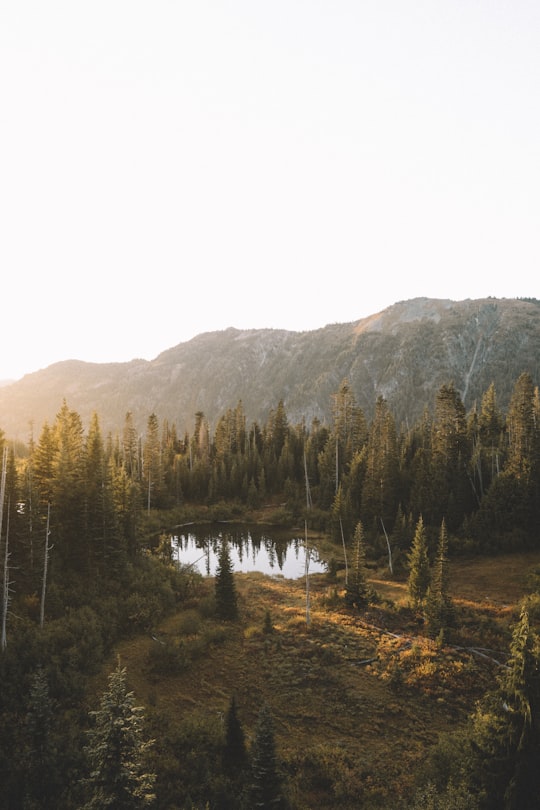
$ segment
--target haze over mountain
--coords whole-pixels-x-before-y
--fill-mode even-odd
[[[103,431],[121,431],[127,411],[131,411],[136,425],[142,432],[151,413],[175,423],[180,433],[192,430],[196,413],[202,411],[212,427],[219,417],[242,400],[248,421],[265,422],[271,409],[283,400],[290,422],[330,421],[332,395],[347,377],[359,405],[370,418],[378,395],[385,397],[399,424],[413,421],[433,405],[439,386],[453,381],[468,410],[494,382],[500,408],[506,408],[516,379],[524,370],[530,373],[536,385],[540,378],[540,301],[533,299],[483,299],[459,301],[419,298],[402,301],[357,322],[329,325],[313,331],[299,332],[269,329],[238,330],[233,328],[202,334],[165,351],[151,361],[135,359],[126,363],[96,364],[66,359],[0,389],[0,426],[9,438],[26,441],[31,434],[37,438],[45,421],[52,422],[64,399],[71,409],[78,411],[86,425],[93,411],[98,413]]]

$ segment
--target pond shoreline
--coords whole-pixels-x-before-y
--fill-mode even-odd
[[[174,559],[181,565],[195,566],[201,574],[208,576],[214,575],[218,564],[219,549],[224,538],[229,543],[234,571],[238,573],[258,572],[271,576],[281,575],[286,578],[297,579],[306,575],[306,559],[305,538],[300,530],[291,529],[266,525],[232,521],[214,521],[201,523],[191,522],[175,526],[171,536],[171,546]],[[308,573],[325,573],[328,565],[320,557],[316,546],[310,541],[308,549]]]

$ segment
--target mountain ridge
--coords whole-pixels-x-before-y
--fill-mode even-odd
[[[70,359],[50,365],[0,389],[0,427],[9,438],[25,441],[35,432],[39,434],[44,421],[52,422],[64,399],[87,423],[94,411],[98,413],[103,431],[121,432],[126,413],[130,411],[139,430],[143,431],[150,413],[177,425],[179,432],[192,430],[196,412],[203,412],[211,426],[241,399],[248,421],[265,423],[270,411],[282,400],[291,423],[331,420],[331,396],[346,377],[360,406],[369,418],[378,396],[385,396],[398,424],[414,422],[433,401],[441,384],[454,382],[468,410],[493,381],[501,408],[506,406],[518,375],[527,370],[538,385],[540,366],[540,303],[534,299],[468,299],[456,302],[449,299],[416,298],[398,302],[359,321],[329,324],[314,330],[299,332],[281,329],[229,329],[202,333],[162,352],[152,360],[135,359],[122,363],[92,363]]]

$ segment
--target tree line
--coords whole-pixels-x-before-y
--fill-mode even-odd
[[[306,487],[309,491],[309,518],[314,527],[331,532],[336,541],[351,542],[357,524],[361,520],[370,554],[384,554],[390,545],[398,562],[409,550],[421,517],[434,553],[441,522],[445,521],[451,550],[472,549],[488,552],[537,544],[540,512],[540,403],[538,389],[527,372],[516,380],[507,413],[499,410],[494,384],[468,413],[454,384],[443,385],[418,424],[397,426],[385,398],[377,398],[372,421],[368,422],[345,379],[333,396],[331,424],[290,425],[283,400],[270,412],[266,423],[249,425],[241,402],[221,416],[212,434],[203,413],[196,413],[193,433],[179,436],[175,426],[151,413],[142,435],[136,430],[131,412],[116,435],[102,436],[98,414],[94,414],[86,431],[79,414],[63,403],[53,424],[45,423],[37,439],[30,437],[26,454],[17,454],[0,430],[0,453],[5,452],[2,541],[0,561],[4,561],[4,606],[18,594],[35,594],[51,608],[56,584],[82,580],[96,589],[128,569],[144,545],[140,527],[150,514],[195,505],[238,504],[240,509],[259,509],[268,504],[281,504],[283,522],[306,518]]]
[[[215,504],[220,501],[235,501],[256,509],[279,495],[295,521],[304,515],[308,481],[313,519],[338,537],[338,525],[350,538],[359,519],[371,539],[392,532],[398,547],[410,545],[419,516],[429,528],[438,530],[443,518],[451,535],[484,551],[527,544],[535,539],[534,526],[540,511],[540,406],[538,390],[527,372],[516,381],[507,413],[501,412],[493,384],[468,413],[454,384],[442,385],[432,406],[417,424],[397,426],[385,398],[378,397],[370,423],[356,402],[348,380],[343,381],[333,396],[331,424],[290,425],[283,400],[271,411],[265,424],[248,424],[241,401],[221,416],[212,435],[203,413],[196,413],[194,432],[179,438],[174,426],[159,424],[155,413],[149,417],[145,437],[136,445],[128,415],[117,461],[129,459],[129,468],[146,495],[147,507],[168,508],[183,502]]]

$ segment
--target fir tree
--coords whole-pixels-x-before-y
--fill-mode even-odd
[[[482,792],[483,806],[499,810],[536,810],[540,793],[540,772],[538,765],[540,758],[540,650],[539,639],[530,626],[528,612],[525,604],[512,635],[508,665],[500,679],[498,689],[487,695],[480,703],[473,719],[472,743],[473,765],[470,778],[471,784],[477,784]]]
[[[426,617],[429,631],[432,636],[444,635],[453,622],[453,606],[449,594],[448,557],[448,537],[445,522],[443,518],[440,531],[438,549],[426,600]]]
[[[369,587],[367,581],[366,550],[365,547],[363,526],[361,521],[358,521],[353,538],[354,546],[354,557],[352,569],[345,590],[345,602],[348,607],[362,608],[368,603],[369,595]]]
[[[238,616],[238,610],[237,597],[233,571],[228,542],[225,538],[222,540],[215,579],[215,588],[216,610],[218,617],[227,620],[235,620]]]
[[[415,534],[408,559],[409,567],[408,590],[410,604],[414,609],[418,609],[424,604],[430,583],[430,571],[428,555],[426,534],[422,517],[420,517],[417,523]]]
[[[87,781],[90,796],[84,810],[104,810],[109,807],[118,810],[134,810],[151,806],[154,800],[153,787],[156,776],[148,771],[147,756],[152,743],[144,734],[142,709],[135,706],[133,693],[128,691],[126,683],[126,669],[118,665],[109,677],[109,685],[102,697],[99,710],[90,713],[95,722],[94,727],[89,731],[86,752],[91,772]]]
[[[248,793],[249,801],[248,805],[251,810],[258,808],[262,810],[284,810],[287,806],[281,791],[281,779],[278,773],[272,717],[267,706],[263,705],[259,714],[253,743],[251,751],[251,778]]]
[[[245,736],[238,715],[236,702],[234,694],[231,699],[225,719],[225,741],[223,753],[223,764],[226,771],[229,775],[235,776],[244,769],[247,763],[247,751],[245,741]]]
[[[51,698],[45,674],[41,668],[33,676],[24,726],[24,749],[22,759],[24,770],[24,808],[48,808],[55,810],[58,806],[61,779],[59,770],[58,731],[56,718],[57,708]]]

